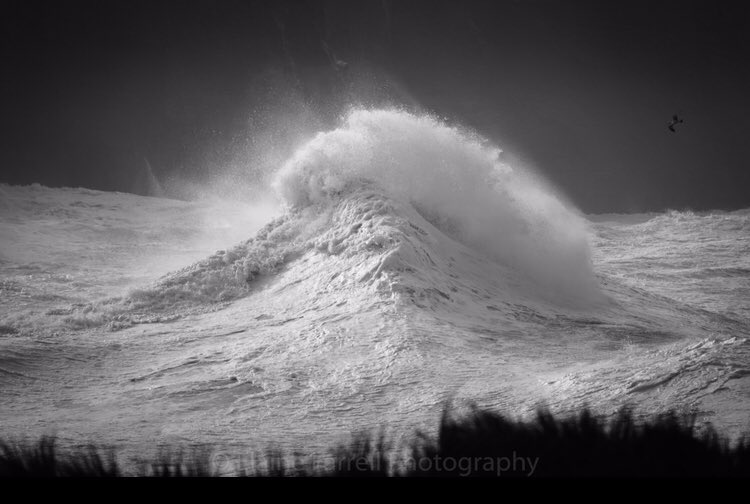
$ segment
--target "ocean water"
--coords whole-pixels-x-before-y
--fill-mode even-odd
[[[0,418],[3,437],[32,436],[53,432],[66,444],[106,443],[135,456],[160,444],[209,444],[230,454],[270,446],[319,455],[354,432],[384,427],[394,439],[435,428],[444,405],[476,405],[523,417],[541,406],[565,413],[588,405],[605,416],[628,404],[644,416],[672,409],[694,413],[733,437],[750,429],[750,210],[584,216],[535,173],[506,161],[500,149],[478,135],[435,119],[395,110],[354,110],[336,130],[318,133],[268,178],[272,203],[203,200],[188,202],[71,188],[0,186]]]

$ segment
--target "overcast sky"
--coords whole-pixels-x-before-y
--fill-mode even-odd
[[[398,104],[429,111],[474,128],[534,166],[585,212],[750,208],[750,14],[743,1],[533,0],[513,1],[421,0],[262,1],[220,0],[199,2],[115,0],[42,2],[2,0],[2,50],[0,180],[13,183],[39,183],[129,191],[146,157],[159,177],[177,173],[198,179],[219,170],[247,165],[249,174],[272,158],[258,153],[271,145],[279,157],[310,129],[331,127],[349,103]],[[685,118],[674,134],[666,126],[674,112]],[[346,70],[334,61],[347,61]]]

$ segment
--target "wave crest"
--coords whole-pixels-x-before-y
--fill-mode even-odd
[[[377,185],[390,197],[411,205],[426,219],[447,235],[483,253],[498,262],[518,270],[548,288],[553,288],[567,295],[591,294],[597,290],[591,265],[587,227],[584,219],[557,196],[539,178],[522,168],[501,161],[501,150],[479,136],[448,125],[429,115],[417,115],[398,110],[358,110],[351,111],[338,129],[320,133],[299,149],[276,173],[272,186],[287,205],[293,208],[327,207],[344,192],[365,183]]]

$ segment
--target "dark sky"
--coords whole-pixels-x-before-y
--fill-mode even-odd
[[[465,0],[191,1],[131,0],[2,1],[0,27],[2,119],[0,125],[0,180],[12,183],[37,183],[130,191],[147,158],[159,177],[177,173],[199,180],[213,171],[244,163],[246,172],[263,169],[260,152],[271,144],[292,146],[305,128],[331,127],[349,103],[396,104],[427,110],[472,127],[535,166],[586,212],[750,207],[750,8],[742,1]],[[686,119],[675,134],[668,131],[667,122],[676,111]],[[331,56],[349,63],[346,70],[336,67]]]

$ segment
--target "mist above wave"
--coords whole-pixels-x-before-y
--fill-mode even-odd
[[[587,227],[584,219],[549,189],[540,178],[523,168],[502,161],[500,149],[477,135],[452,127],[429,115],[417,115],[399,110],[358,110],[351,111],[338,129],[318,134],[294,153],[277,173],[271,185],[290,208],[325,207],[341,195],[364,182],[377,185],[390,197],[413,206],[422,216],[445,234],[482,253],[497,262],[515,269],[546,288],[555,290],[566,296],[589,297],[598,292],[591,265]]]

